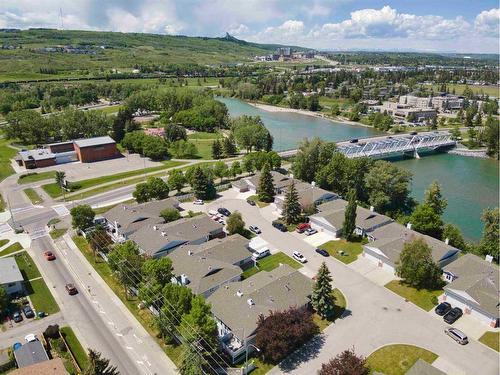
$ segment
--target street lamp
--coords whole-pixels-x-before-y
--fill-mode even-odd
[[[245,354],[246,352],[245,361],[245,375],[247,374],[248,366],[248,346],[250,346],[254,348],[257,352],[260,352],[261,350],[259,348],[252,344],[248,344],[247,339],[245,339]]]

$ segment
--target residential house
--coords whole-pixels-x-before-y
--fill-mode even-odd
[[[0,258],[0,285],[5,289],[7,293],[11,295],[20,294],[24,291],[24,279],[22,275],[16,262],[14,257],[7,257],[3,258]]]
[[[373,241],[368,243],[363,246],[363,256],[376,262],[379,267],[387,269],[391,272],[395,272],[395,268],[405,244],[420,238],[424,240],[431,249],[434,262],[441,268],[458,258],[460,250],[451,246],[446,242],[441,241],[429,236],[421,234],[415,231],[411,230],[411,224],[406,227],[395,222],[393,222],[378,228],[371,233],[371,237]]]
[[[260,315],[268,316],[271,311],[283,311],[293,306],[300,308],[309,306],[313,282],[301,273],[286,264],[283,264],[271,271],[262,271],[243,281],[230,283],[215,291],[207,300],[212,305],[212,312],[217,323],[219,339],[225,351],[231,356],[233,363],[243,359],[247,348],[250,353],[254,348],[247,345],[254,343],[258,321]]]
[[[8,373],[11,375],[66,375],[70,374],[66,371],[63,360],[60,358],[55,358],[50,360],[30,365],[25,367],[20,368]]]
[[[325,202],[336,200],[339,196],[336,194],[313,185],[308,183],[302,182],[298,180],[294,180],[296,190],[301,208],[304,210],[314,209],[318,205]],[[286,188],[284,192],[282,188],[280,195],[275,196],[274,202],[278,211],[281,212],[283,208],[286,198],[286,194],[289,188]]]
[[[31,341],[24,344],[20,347],[14,350],[14,356],[18,367],[21,368],[47,361],[49,361],[49,358],[45,349],[43,345],[39,340],[34,340],[36,341]]]
[[[141,252],[147,256],[154,258],[158,258],[168,254],[181,245],[190,244],[200,244],[215,238],[224,237],[223,225],[209,218],[207,215],[203,214],[190,218],[184,218],[166,224],[142,223],[142,226],[127,237],[137,244]]]
[[[346,209],[348,202],[342,199],[336,199],[330,202],[324,203],[318,206],[319,213],[309,216],[311,226],[315,229],[322,232],[326,232],[336,237],[340,237],[344,221]],[[380,227],[393,222],[393,220],[387,216],[375,212],[372,207],[369,209],[357,206],[356,211],[355,234],[368,237],[368,239],[373,240],[371,232]]]
[[[179,209],[179,202],[174,198],[169,198],[157,201],[152,201],[140,204],[120,204],[114,207],[102,215],[105,226],[111,237],[116,242],[122,242],[126,240],[130,234],[134,232],[144,225],[145,220],[150,219],[154,221],[154,224],[161,224],[163,221],[159,216],[164,209],[171,208]]]
[[[419,358],[413,365],[405,374],[406,375],[446,375],[446,373],[433,366],[427,362],[422,359]]]
[[[449,284],[444,287],[445,292],[443,299],[453,305],[461,308],[465,314],[471,315],[479,320],[488,324],[492,327],[498,327],[500,318],[499,307],[500,282],[499,284],[499,266],[491,263],[491,258],[484,259],[472,254],[466,254],[443,268],[443,275],[445,279]]]

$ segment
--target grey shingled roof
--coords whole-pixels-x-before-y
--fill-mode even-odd
[[[0,285],[5,284],[18,282],[22,282],[24,280],[22,274],[19,269],[16,262],[14,257],[7,257],[5,258],[0,258]]]
[[[281,189],[286,187],[290,185],[294,180],[294,179],[283,174],[275,171],[270,171],[272,177],[273,183],[275,189]],[[257,188],[258,188],[260,180],[261,172],[257,172],[255,175],[248,179],[249,182]],[[294,181],[297,183],[298,181],[299,180]]]
[[[206,215],[200,215],[192,218],[187,218],[181,219],[165,224],[153,225],[151,224],[143,226],[130,235],[129,239],[133,240],[146,254],[152,256],[159,251],[166,249],[173,248],[208,235],[222,231],[223,226],[211,219]]]
[[[281,311],[293,306],[301,307],[309,303],[313,284],[311,280],[285,263],[271,271],[262,271],[249,278],[239,282],[234,282],[220,288],[206,300],[212,305],[212,313],[227,326],[232,330],[233,335],[240,340],[253,335],[257,327],[257,322],[260,315],[267,316],[270,311]],[[253,306],[248,303],[249,299],[253,301]],[[238,296],[239,291],[242,295]]]
[[[499,302],[500,286],[499,279],[499,269],[498,265],[492,264],[473,254],[466,254],[445,267],[444,271],[453,273],[457,278],[449,284],[445,286],[444,290],[456,290],[465,292],[485,311],[496,317],[500,317],[498,304]]]
[[[202,294],[207,291],[222,284],[227,281],[241,275],[242,271],[240,268],[230,263],[207,257],[199,254],[195,254],[185,248],[180,248],[168,255],[172,261],[173,271],[176,276],[186,275],[189,281],[187,285],[195,294]]]
[[[67,375],[69,374],[66,370],[63,362],[61,358],[54,358],[54,359],[35,364],[25,367],[17,369],[8,373],[11,375]]]
[[[427,362],[421,359],[418,359],[412,367],[407,371],[405,375],[446,375],[446,373],[438,369]]]
[[[24,367],[49,360],[48,356],[41,342],[37,340],[37,341],[28,342],[23,345],[19,348],[14,351],[14,354],[18,367]]]
[[[111,137],[107,136],[100,136],[102,137],[97,137],[81,139],[74,140],[74,144],[81,148],[110,144],[114,144],[116,143]]]
[[[299,201],[302,207],[306,207],[310,206],[317,201],[321,199],[332,199],[332,197],[338,197],[338,195],[336,194],[318,187],[313,187],[311,184],[295,180],[295,187],[297,191],[299,197]]]

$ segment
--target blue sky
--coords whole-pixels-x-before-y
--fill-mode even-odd
[[[226,31],[239,38],[262,43],[278,43],[298,45],[319,49],[332,49],[408,50],[480,53],[489,52],[498,53],[499,23],[500,13],[497,1],[475,0],[402,0],[396,1],[340,0],[13,0],[1,0],[0,5],[0,28],[11,27],[61,27],[60,8],[62,8],[64,28],[71,29],[101,30],[208,36],[222,36]]]

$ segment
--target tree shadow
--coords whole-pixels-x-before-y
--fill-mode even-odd
[[[314,337],[307,343],[300,348],[289,356],[283,361],[279,364],[279,368],[286,373],[290,372],[296,369],[301,363],[306,362],[312,359],[317,357],[325,342],[324,334],[319,334]]]

